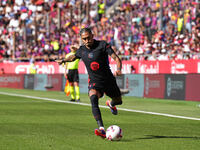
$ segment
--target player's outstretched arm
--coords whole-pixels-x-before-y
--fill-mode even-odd
[[[121,60],[117,54],[115,53],[114,53],[110,56],[116,61],[117,65],[117,71],[115,73],[116,76],[120,76],[122,73],[121,72],[122,64]]]
[[[61,64],[67,62],[71,62],[77,59],[75,55],[75,54],[68,56],[67,58],[55,60],[57,63]]]

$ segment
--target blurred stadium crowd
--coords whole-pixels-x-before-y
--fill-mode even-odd
[[[65,56],[65,54],[71,52],[69,48],[71,44],[80,44],[79,30],[83,27],[90,26],[93,30],[95,39],[104,40],[110,43],[119,55],[125,60],[157,60],[200,59],[200,4],[199,0],[122,0],[120,1],[114,0],[30,0],[0,0],[0,62],[13,61],[17,62],[34,60],[38,61],[47,62]]]

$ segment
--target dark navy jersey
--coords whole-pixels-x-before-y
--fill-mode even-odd
[[[108,55],[112,55],[114,52],[110,45],[104,41],[102,41],[94,40],[94,43],[92,48],[91,49],[87,49],[85,46],[81,46],[77,51],[75,55],[77,58],[82,59],[87,69],[89,76],[89,80],[94,83],[99,82],[105,83],[109,80],[114,78],[110,68],[108,59]]]

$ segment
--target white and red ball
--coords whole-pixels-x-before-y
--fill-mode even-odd
[[[115,125],[111,125],[111,126],[107,128],[106,133],[106,138],[109,140],[113,141],[117,141],[121,140],[122,136],[123,136],[122,131],[122,130],[119,126]]]

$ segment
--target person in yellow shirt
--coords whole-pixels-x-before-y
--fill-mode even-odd
[[[105,12],[105,4],[103,0],[100,0],[98,4],[98,20],[101,21],[102,16]]]
[[[79,75],[78,70],[79,60],[81,59],[76,59],[75,61],[71,62],[66,62],[65,65],[65,76],[69,82],[69,87],[71,98],[71,100],[69,101],[76,102],[74,101],[80,102],[80,98],[79,81]],[[66,54],[65,58],[69,57],[70,55],[74,55],[76,53],[77,49],[78,49],[76,45],[73,45],[70,47],[71,51],[70,53]]]
[[[177,20],[177,24],[178,32],[182,32],[184,21],[183,15],[181,14],[179,14],[179,16]]]
[[[35,64],[35,60],[33,60],[30,64],[30,74],[36,74],[37,72],[37,68]]]

